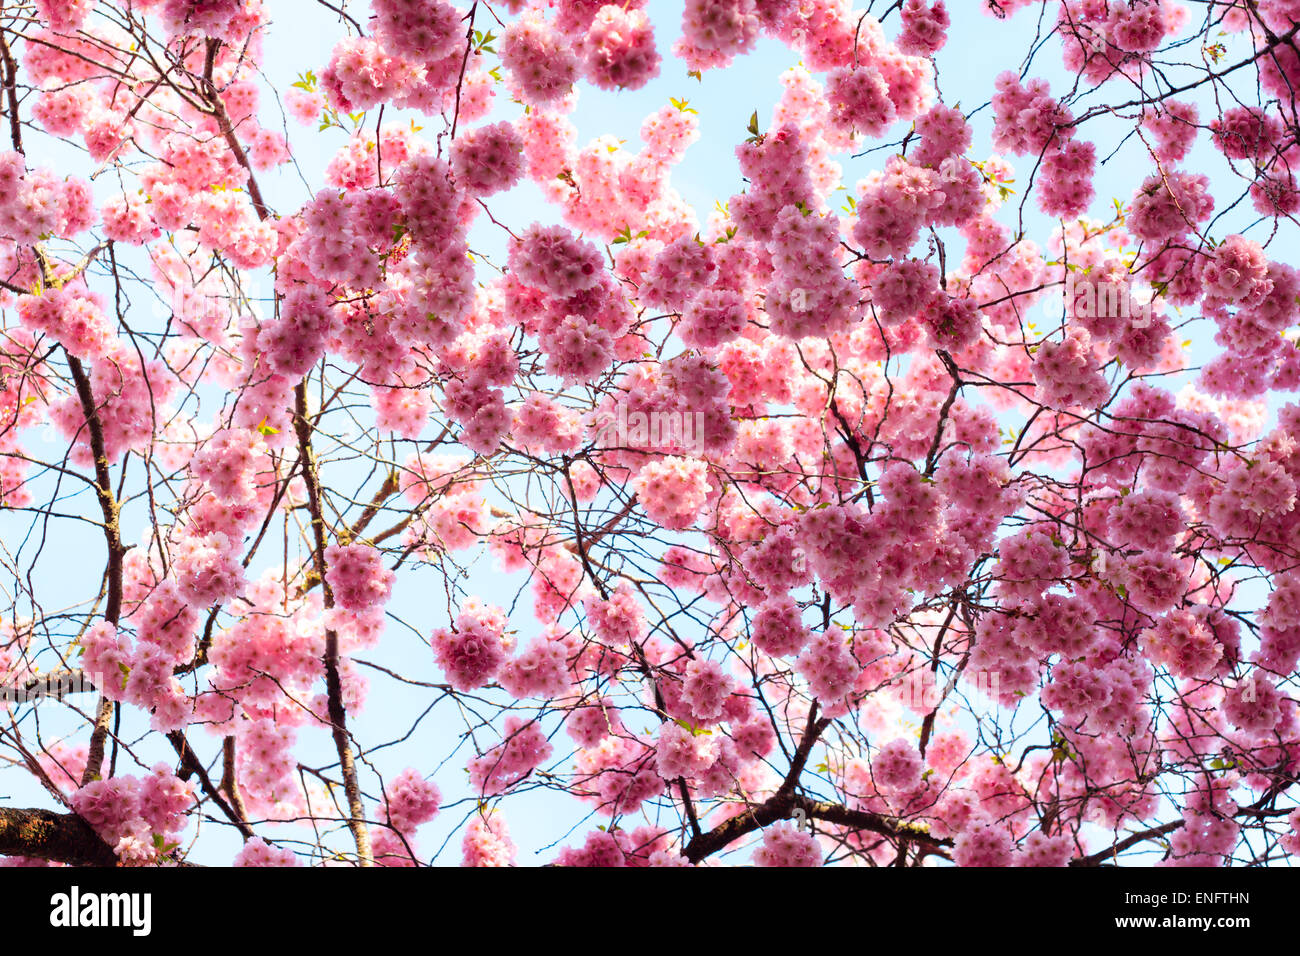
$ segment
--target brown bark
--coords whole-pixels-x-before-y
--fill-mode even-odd
[[[84,820],[74,814],[63,814],[44,809],[0,808],[0,856],[23,856],[80,866],[116,866],[117,859],[113,851],[92,829]]]

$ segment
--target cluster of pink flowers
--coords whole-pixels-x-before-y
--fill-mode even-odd
[[[902,53],[915,56],[929,56],[939,51],[945,44],[950,23],[944,0],[905,0],[900,13],[903,23],[903,27],[896,42]]]
[[[650,745],[627,734],[610,734],[593,747],[579,751],[575,758],[576,776],[579,792],[589,799],[601,813],[609,816],[635,813],[642,804],[664,793],[665,784],[655,767],[655,749]]]
[[[689,706],[693,715],[706,723],[721,718],[729,697],[737,690],[733,679],[718,662],[696,657],[686,666],[681,691],[681,700]]]
[[[1101,371],[1091,346],[1091,338],[1085,329],[1073,327],[1067,330],[1063,341],[1045,340],[1038,344],[1032,367],[1033,378],[1043,404],[1062,410],[1073,407],[1096,408],[1110,396],[1110,387]]]
[[[802,616],[797,603],[786,594],[767,601],[755,616],[751,626],[752,641],[759,649],[774,656],[790,656],[798,654],[806,644],[811,633],[802,623]]]
[[[1209,178],[1202,174],[1192,174],[1174,168],[1162,174],[1153,174],[1145,179],[1133,198],[1126,227],[1138,238],[1156,242],[1181,238],[1211,217],[1215,203],[1209,192]]]
[[[1203,617],[1187,610],[1175,609],[1159,620],[1155,626],[1144,633],[1144,646],[1150,658],[1166,667],[1175,677],[1187,679],[1207,679],[1215,675],[1224,654],[1224,648],[1216,639],[1214,631]]]
[[[831,111],[831,122],[841,131],[849,134],[860,133],[873,138],[881,137],[896,119],[895,105],[890,98],[890,87],[883,74],[871,66],[835,70],[829,75],[826,92]]]
[[[613,647],[624,647],[645,637],[647,626],[644,610],[637,598],[631,585],[623,580],[606,600],[588,599],[585,604],[589,623],[598,638],[604,643]]]
[[[664,528],[679,529],[690,527],[697,521],[709,495],[708,464],[700,459],[670,456],[646,463],[637,473],[631,485],[649,516]]]
[[[394,55],[415,61],[437,61],[454,52],[463,41],[462,13],[450,4],[439,0],[381,0],[373,4],[376,35],[385,48]]]
[[[976,215],[984,204],[984,198],[979,188],[979,177],[974,168],[963,164],[950,165],[942,171],[916,166],[903,157],[890,157],[883,173],[876,174],[861,185],[856,207],[857,217],[852,233],[853,239],[873,258],[902,257],[907,255],[920,236],[921,229],[927,225],[962,225]]]
[[[277,721],[267,718],[250,721],[241,721],[238,726],[236,767],[242,796],[249,812],[270,819],[290,819],[307,811],[307,803],[302,794],[293,749],[297,735],[291,726],[277,726]]]
[[[656,770],[666,780],[702,777],[716,764],[720,747],[720,738],[710,734],[698,734],[677,723],[664,723],[660,730],[656,746]]]
[[[413,60],[394,53],[378,38],[348,37],[336,43],[329,63],[322,72],[320,86],[332,106],[345,112],[363,111],[383,102],[390,101],[405,107],[429,110],[442,107],[450,94],[454,100],[454,87],[460,74],[461,58],[454,50],[435,60]],[[468,120],[481,110],[467,110]]]
[[[114,329],[105,313],[105,303],[102,297],[90,291],[80,282],[63,288],[45,290],[39,295],[23,296],[18,299],[18,311],[20,319],[29,330],[50,336],[79,358],[98,358],[111,351]]]
[[[77,31],[93,8],[95,0],[37,0],[36,5],[37,12],[41,19],[47,23],[53,31],[64,33]]]
[[[768,245],[774,274],[768,285],[764,305],[774,332],[787,338],[798,339],[810,336],[825,336],[847,329],[861,313],[859,306],[860,292],[853,280],[844,273],[838,253],[839,224],[837,217],[816,215],[792,206],[786,206],[777,215]]]
[[[749,312],[744,296],[738,292],[726,289],[705,289],[697,294],[684,307],[677,331],[683,342],[689,346],[704,349],[715,348],[738,337],[747,325]]]
[[[330,545],[325,550],[326,578],[338,606],[351,611],[364,611],[383,605],[389,598],[395,578],[394,573],[384,567],[382,553],[372,547],[362,544]]]
[[[796,661],[796,668],[807,681],[812,695],[832,706],[850,692],[854,687],[860,668],[849,647],[842,635],[826,631],[813,634]]]
[[[613,3],[601,6],[578,48],[584,75],[595,85],[604,89],[639,89],[660,73],[660,57],[655,44],[652,24],[648,16],[640,9],[625,9]]]
[[[1030,527],[1024,531],[1001,541],[999,546],[998,579],[999,594],[1005,601],[1027,600],[1039,597],[1048,586],[1065,574],[1069,558],[1049,529]]]
[[[503,793],[517,784],[551,756],[553,748],[540,726],[514,716],[506,718],[502,742],[468,763],[470,781],[475,791],[485,796]]]
[[[232,865],[238,867],[290,867],[299,865],[296,854],[289,848],[277,848],[269,844],[261,838],[256,836],[246,841],[234,859]]]
[[[426,781],[416,770],[408,768],[391,780],[385,790],[385,801],[388,822],[397,830],[404,834],[412,834],[421,825],[430,821],[437,815],[442,798],[439,788],[430,781]]]
[[[601,280],[602,266],[599,250],[592,244],[578,239],[562,226],[543,226],[534,224],[510,248],[509,267],[524,282],[561,299],[567,298],[595,286]]]
[[[511,840],[506,822],[500,813],[473,816],[462,839],[463,867],[509,867],[515,864],[516,847]]]
[[[989,820],[984,819],[964,827],[956,838],[952,858],[961,867],[1006,867],[1014,864],[1014,846],[1010,835],[1005,828],[998,826]]]
[[[483,686],[493,679],[507,659],[513,640],[505,631],[507,620],[505,614],[497,608],[484,605],[475,598],[469,598],[462,604],[453,629],[440,629],[434,632],[432,641],[434,657],[447,676],[448,681],[459,691],[473,690]]]
[[[89,185],[81,179],[72,177],[58,179],[48,170],[28,170],[23,155],[13,151],[0,152],[0,237],[25,246],[51,236],[70,238],[90,228],[96,219]]]
[[[884,793],[900,795],[909,793],[917,789],[921,784],[923,763],[921,756],[915,747],[906,740],[896,739],[881,747],[872,762],[872,772],[877,787]]]
[[[122,861],[140,863],[153,861],[168,844],[175,845],[174,840],[186,826],[186,814],[194,805],[194,786],[174,776],[166,765],[160,763],[145,777],[124,776],[92,781],[72,794],[70,802],[77,814],[95,829]]]
[[[757,4],[751,0],[686,0],[682,21],[682,34],[673,50],[674,54],[686,63],[690,69],[698,71],[727,66],[735,56],[751,51],[757,40],[760,24]]]
[[[523,139],[511,123],[499,122],[462,132],[451,146],[451,166],[457,180],[474,193],[488,195],[511,188],[518,182],[524,172]]]
[[[501,686],[515,698],[537,697],[546,699],[560,697],[572,687],[568,661],[569,647],[565,641],[547,635],[535,640],[521,653],[501,667],[497,679]]]
[[[749,182],[749,188],[742,194],[733,197],[728,204],[731,219],[739,229],[755,239],[768,241],[777,217],[781,210],[791,205],[813,209],[817,205],[807,167],[808,148],[796,126],[788,123],[736,148],[742,174]]]
[[[502,38],[501,57],[517,95],[532,106],[539,107],[553,104],[568,94],[578,74],[579,61],[571,45],[537,12],[530,11],[508,25]]]
[[[181,595],[194,608],[205,609],[215,604],[222,604],[237,594],[244,582],[243,568],[228,536],[220,531],[207,534],[184,534],[171,544],[174,575]]]
[[[813,834],[798,829],[790,823],[781,822],[765,828],[761,846],[754,852],[754,861],[759,867],[813,867],[821,865],[824,855]]]
[[[580,747],[591,748],[596,746],[607,737],[621,729],[621,724],[616,710],[606,706],[606,702],[600,698],[589,704],[570,711],[566,724],[566,732]]]
[[[670,835],[662,829],[650,826],[642,826],[630,831],[618,827],[589,832],[581,848],[563,848],[553,865],[572,867],[632,867],[655,866],[689,866],[688,862],[671,847]]]

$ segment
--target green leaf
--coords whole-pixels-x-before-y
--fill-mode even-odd
[[[676,719],[674,723],[690,732],[693,737],[704,735],[712,735],[712,731],[705,728],[697,727],[685,720],[681,719]]]

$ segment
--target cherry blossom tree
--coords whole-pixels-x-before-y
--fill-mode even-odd
[[[1296,667],[1300,657],[1300,415],[1296,243],[1300,2],[1296,0],[979,0],[989,35],[1037,20],[1029,49],[990,51],[991,98],[969,103],[945,57],[963,43],[942,0],[688,0],[667,12],[642,0],[386,0],[281,4],[262,0],[33,0],[0,11],[0,71],[8,148],[0,157],[0,755],[41,806],[0,803],[0,853],[10,865],[717,865],[1265,865],[1300,849]],[[643,119],[639,144],[577,137],[584,90],[625,97],[667,74],[704,85],[774,42],[790,54],[771,116],[729,119],[740,174],[714,211],[693,209],[673,181],[702,126],[699,112],[675,98]],[[330,58],[277,89],[263,70],[306,17],[337,31]],[[575,814],[536,861],[516,851],[511,818],[557,798]],[[298,194],[266,187],[312,148],[330,157]],[[398,700],[419,702],[409,729],[385,725]],[[532,189],[550,217],[521,217],[515,196]],[[432,724],[442,752],[411,742]]]

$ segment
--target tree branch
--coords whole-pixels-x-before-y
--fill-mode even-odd
[[[332,727],[333,738],[340,763],[349,811],[348,827],[352,833],[361,864],[364,868],[373,865],[369,835],[365,823],[355,762],[348,737],[339,670],[339,645],[337,631],[327,629],[324,662],[326,674],[328,716]],[[314,563],[322,584],[324,605],[327,609],[335,606],[332,591],[326,578],[326,537],[318,472],[311,444],[311,425],[307,412],[306,380],[295,385],[295,406],[294,425],[298,441],[313,535]]]
[[[0,808],[0,856],[22,856],[81,866],[116,866],[117,859],[113,851],[84,820],[74,814],[62,814],[43,809]]]

